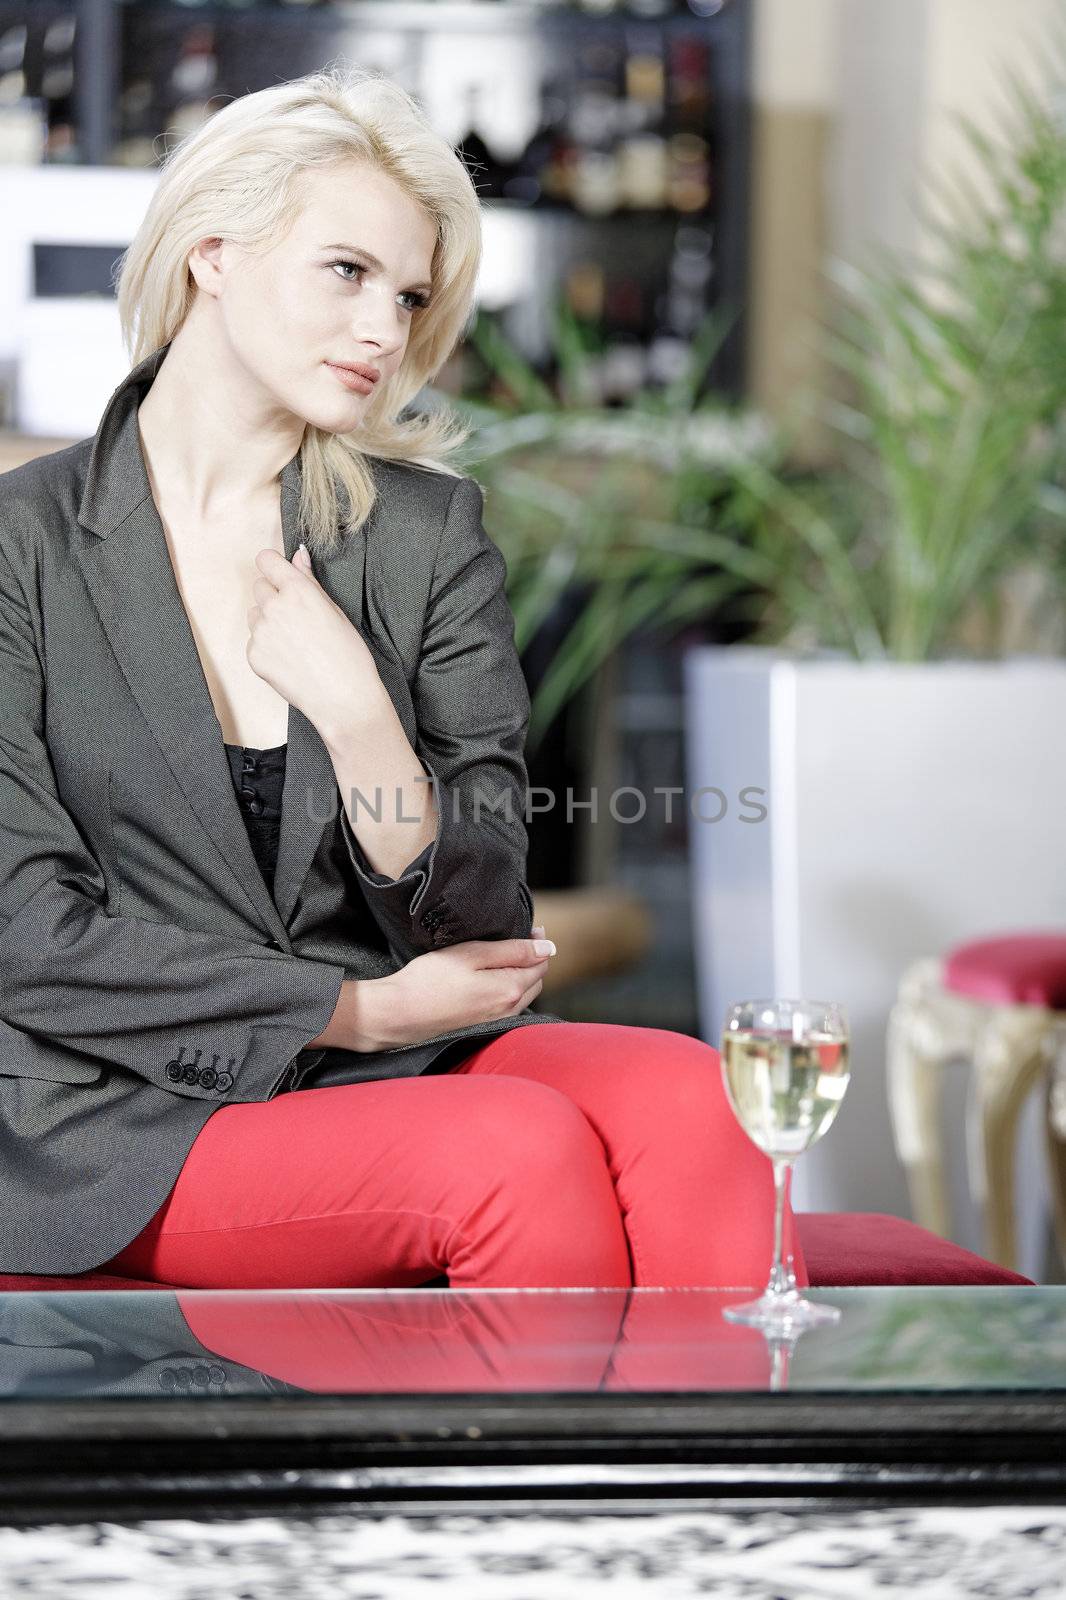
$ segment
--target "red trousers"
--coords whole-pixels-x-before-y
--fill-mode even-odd
[[[726,1099],[717,1049],[687,1034],[644,1026],[569,1022],[511,1030],[488,1041],[443,1074],[296,1090],[265,1102],[225,1105],[213,1113],[195,1140],[170,1194],[142,1232],[101,1270],[193,1288],[410,1287],[446,1273],[450,1288],[586,1287],[739,1288],[762,1291],[771,1267],[774,1193],[771,1163],[745,1136]],[[787,1201],[783,1239],[801,1288],[810,1283]]]

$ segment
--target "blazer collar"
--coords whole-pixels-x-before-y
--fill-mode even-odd
[[[287,728],[287,758],[273,899],[259,871],[234,791],[222,734],[174,572],[140,444],[137,409],[167,354],[168,343],[139,362],[111,395],[94,438],[78,514],[80,522],[97,537],[80,541],[79,557],[88,588],[123,675],[151,731],[218,857],[218,870],[239,893],[271,936],[285,949],[299,891],[328,824],[334,825],[340,800],[332,764],[314,725],[290,704]],[[316,559],[316,577],[357,628],[362,626],[365,540],[360,536],[332,555]],[[298,513],[301,478],[298,454],[280,473],[284,552],[290,561],[302,536]],[[370,644],[380,667],[390,668]]]

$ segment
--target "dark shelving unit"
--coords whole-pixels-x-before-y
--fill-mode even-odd
[[[751,0],[724,0],[712,15],[697,15],[684,3],[655,18],[623,8],[600,15],[565,5],[542,6],[518,0],[340,0],[296,7],[271,0],[194,4],[171,0],[0,0],[0,39],[20,25],[25,26],[27,94],[38,96],[41,38],[56,18],[75,17],[74,148],[62,158],[90,165],[112,165],[124,138],[139,136],[165,150],[170,116],[184,91],[170,88],[175,67],[194,30],[207,30],[218,76],[204,97],[221,105],[229,99],[306,73],[338,59],[379,68],[381,35],[400,42],[386,70],[417,95],[422,51],[432,35],[460,36],[475,44],[493,34],[530,38],[531,73],[544,60],[562,77],[582,50],[597,42],[624,49],[671,48],[680,40],[701,41],[709,66],[707,135],[713,152],[712,193],[708,206],[690,213],[655,207],[593,215],[542,196],[531,206],[486,196],[486,211],[534,213],[541,221],[560,275],[575,258],[599,261],[609,273],[622,261],[649,286],[649,322],[662,321],[668,314],[652,296],[656,282],[663,282],[680,229],[691,242],[706,234],[709,265],[705,307],[727,306],[735,319],[707,375],[706,387],[736,396],[743,392],[748,241]],[[144,107],[130,91],[137,82],[150,82],[155,99]],[[522,343],[522,320],[514,318],[514,335]]]

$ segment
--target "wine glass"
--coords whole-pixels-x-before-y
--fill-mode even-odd
[[[769,1282],[760,1298],[724,1309],[727,1320],[768,1328],[799,1328],[840,1320],[841,1308],[805,1300],[797,1289],[791,1253],[782,1261],[783,1208],[793,1162],[831,1127],[849,1082],[850,1032],[844,1007],[835,1002],[773,998],[748,1000],[731,1005],[725,1017],[721,1043],[721,1066],[728,1099],[745,1133],[772,1162],[776,1194],[772,1267]]]

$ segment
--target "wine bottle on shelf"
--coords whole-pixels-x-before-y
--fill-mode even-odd
[[[694,335],[706,312],[714,273],[713,246],[713,226],[682,222],[676,229],[668,276],[668,301],[670,322],[676,332],[689,337]]]
[[[571,112],[576,90],[573,80],[556,79],[558,119],[554,126],[554,134],[548,159],[541,172],[541,185],[545,200],[563,206],[572,207],[574,203],[575,175],[580,156],[580,150],[572,129]]]
[[[679,213],[702,213],[709,207],[712,197],[711,150],[708,141],[698,134],[681,132],[671,136],[667,143],[668,163],[668,194],[671,207]]]
[[[681,36],[673,39],[669,46],[668,103],[672,134],[668,144],[668,189],[671,206],[678,212],[691,214],[705,211],[714,199],[715,136],[711,45],[705,39]]]
[[[601,395],[605,404],[625,404],[645,385],[647,370],[647,350],[643,332],[645,312],[645,292],[640,280],[628,273],[624,273],[608,284],[605,305],[605,322],[608,329],[602,367]]]
[[[47,111],[42,97],[32,92],[26,69],[28,29],[23,21],[0,33],[0,166],[39,166],[46,158],[47,128]]]
[[[567,101],[559,80],[550,78],[542,82],[537,126],[502,185],[503,198],[528,206],[545,201],[561,202],[569,197],[567,166],[569,148],[565,128]]]
[[[632,209],[659,210],[668,205],[668,160],[665,120],[665,69],[661,48],[657,47],[658,34],[646,29],[647,37],[627,57],[625,67],[626,89],[625,113],[628,130],[619,141],[620,184],[622,203]]]
[[[180,138],[200,127],[209,115],[209,101],[218,77],[218,61],[216,51],[216,30],[211,24],[199,23],[187,31],[183,38],[179,57],[170,74],[170,84],[174,105],[168,120],[168,130]]]
[[[564,300],[576,323],[587,353],[581,365],[581,393],[566,392],[569,403],[595,406],[603,401],[603,388],[605,276],[604,267],[600,261],[590,258],[583,258],[571,264],[563,276],[562,287]]]
[[[118,103],[119,128],[118,137],[110,156],[113,165],[150,168],[158,160],[154,142],[155,136],[162,129],[163,113],[157,102],[154,79],[147,74],[127,79],[121,90]]]
[[[630,334],[638,338],[642,337],[646,312],[646,292],[644,286],[637,277],[630,272],[625,271],[611,279],[606,288],[604,312],[608,324],[612,331]]]
[[[502,198],[503,185],[508,175],[504,167],[497,159],[482,134],[484,122],[478,108],[483,98],[483,85],[473,84],[467,87],[465,96],[467,108],[466,129],[456,148],[469,172],[480,200]]]
[[[648,370],[650,381],[666,386],[686,370],[691,354],[691,336],[694,326],[689,286],[685,282],[684,260],[688,245],[685,226],[681,225],[676,232],[665,282],[655,297],[653,305],[654,324],[648,350]]]
[[[678,34],[670,38],[668,45],[668,111],[671,128],[675,131],[694,132],[710,140],[713,92],[712,69],[712,45],[706,38],[688,34]]]
[[[572,165],[571,202],[578,211],[591,216],[609,215],[618,209],[621,201],[620,169],[618,144],[625,117],[621,83],[622,51],[617,38],[589,38],[579,49],[576,78],[568,125],[576,149]]]
[[[687,368],[690,358],[690,341],[677,333],[665,318],[655,330],[648,347],[647,366],[648,381],[652,384],[664,387],[680,377]]]
[[[46,27],[42,41],[42,57],[41,96],[45,103],[47,127],[45,157],[50,162],[77,162],[78,154],[75,126],[74,98],[76,14],[72,10],[53,19]]]
[[[601,364],[601,402],[609,406],[622,406],[631,400],[646,384],[648,363],[647,350],[639,340],[632,336],[617,335],[610,339]]]

